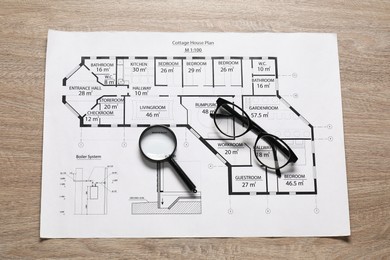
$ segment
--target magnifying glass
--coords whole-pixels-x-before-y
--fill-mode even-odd
[[[154,125],[145,129],[140,136],[139,142],[139,146],[142,154],[148,159],[154,162],[167,162],[174,168],[176,172],[186,185],[192,192],[197,193],[196,186],[181,168],[173,158],[173,155],[176,149],[177,143],[177,139],[173,131],[167,127],[160,125]]]

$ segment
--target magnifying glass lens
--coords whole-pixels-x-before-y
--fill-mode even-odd
[[[143,152],[145,156],[154,161],[160,161],[164,160],[172,155],[175,150],[176,146],[175,137],[171,131],[163,127],[156,126],[146,130],[143,134],[142,138],[140,141],[140,147]]]

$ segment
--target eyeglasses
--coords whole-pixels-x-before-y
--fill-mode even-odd
[[[291,163],[295,163],[298,159],[294,152],[292,150],[283,140],[276,136],[268,133],[252,120],[249,117],[244,110],[233,103],[219,97],[216,102],[217,106],[215,112],[209,115],[214,118],[214,123],[219,131],[226,136],[233,138],[241,137],[248,132],[251,131],[258,135],[253,149],[256,158],[261,165],[274,170],[278,177],[281,177],[280,169]]]

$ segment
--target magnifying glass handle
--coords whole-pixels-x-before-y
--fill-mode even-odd
[[[170,164],[175,170],[180,177],[184,182],[189,189],[190,190],[195,193],[197,193],[196,187],[195,185],[176,162],[175,160],[171,158],[168,162],[170,163]]]

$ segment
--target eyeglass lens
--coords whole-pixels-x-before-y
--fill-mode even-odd
[[[284,142],[283,142],[278,138],[274,136],[270,135],[265,135],[260,137],[257,141],[255,145],[255,156],[263,165],[272,169],[279,169],[283,167],[288,163],[291,156],[290,151]],[[281,152],[283,148],[284,152]]]
[[[244,134],[248,130],[249,126],[249,119],[244,111],[238,107],[232,104],[224,104],[219,106],[215,112],[215,123],[217,127],[221,132],[227,136],[232,137],[238,137]]]

